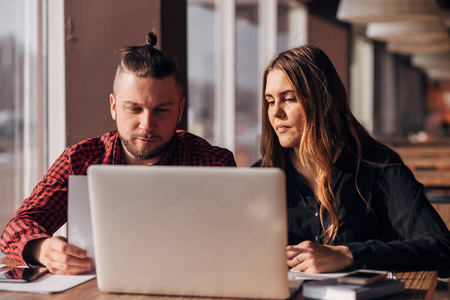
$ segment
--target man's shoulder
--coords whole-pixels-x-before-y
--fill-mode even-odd
[[[209,161],[213,164],[235,165],[234,157],[231,151],[225,148],[220,147],[212,145],[204,139],[192,133],[182,130],[176,130],[178,149],[184,152],[189,152],[189,157],[193,160],[193,164],[203,164],[204,160],[208,164],[206,161]]]
[[[106,133],[100,137],[93,137],[82,141],[78,143],[68,147],[65,152],[67,156],[72,157],[76,157],[80,159],[85,159],[89,160],[93,157],[104,157],[107,153],[112,151],[114,147],[114,144],[117,138],[117,131],[111,131]]]
[[[115,139],[117,135],[117,131],[110,131],[99,137],[95,137],[89,138],[78,143],[68,147],[67,150],[72,151],[76,151],[82,149],[104,148],[108,145],[114,142]]]
[[[120,153],[117,153],[116,145],[117,137],[116,132],[109,132],[100,137],[90,138],[66,148],[60,156],[56,159],[47,175],[55,176],[59,176],[62,180],[67,179],[67,175],[85,175],[88,167],[93,164],[114,164],[115,158],[120,157]]]

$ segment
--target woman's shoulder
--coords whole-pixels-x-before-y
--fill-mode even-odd
[[[363,161],[361,165],[365,170],[372,169],[375,165],[381,167],[377,177],[380,180],[386,183],[381,185],[390,185],[394,184],[405,187],[412,184],[411,190],[415,190],[416,188],[420,188],[420,184],[416,181],[414,176],[410,169],[405,165],[398,153],[386,146],[379,146],[365,146],[363,152]]]
[[[403,163],[399,155],[393,150],[388,147],[381,144],[376,144],[362,143],[360,151],[361,156],[359,158],[357,147],[355,146],[348,146],[343,149],[340,154],[336,162],[337,166],[344,168],[357,168],[357,162],[360,161],[362,166],[367,165],[371,166],[381,164],[393,164],[397,165]]]
[[[399,155],[393,150],[388,147],[381,144],[363,143],[362,142],[360,156],[358,154],[358,150],[354,147],[349,146],[344,148],[333,166],[344,171],[352,173],[358,169],[363,173],[367,172],[371,173],[375,170],[381,170],[392,169],[386,167],[404,167],[404,164]]]
[[[397,153],[392,149],[387,146],[381,144],[377,145],[365,144],[362,148],[362,158],[367,161],[374,163],[389,164],[396,164],[403,163],[398,153]]]

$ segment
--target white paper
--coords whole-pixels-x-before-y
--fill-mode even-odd
[[[88,256],[94,258],[92,232],[87,180],[87,176],[69,176],[68,207],[68,233],[69,243],[73,244],[88,251]],[[47,274],[34,281],[25,283],[0,283],[0,290],[49,294],[61,292],[74,287],[95,278],[95,269],[87,274],[77,275],[61,275]],[[0,253],[0,261],[6,256],[2,253]],[[7,266],[0,263],[0,268]],[[8,270],[4,269],[1,272]]]
[[[87,180],[87,176],[83,175],[69,175],[68,196],[68,239],[69,243],[79,247],[87,251],[87,256],[94,259],[94,248],[93,243],[91,219],[88,188]]]
[[[7,256],[3,253],[0,250],[0,262],[3,262],[1,263],[0,264],[0,270],[3,271],[5,271],[1,269],[4,269],[9,268],[8,264],[6,263],[2,263],[6,261],[3,260],[7,260]]]
[[[91,274],[81,275],[61,275],[47,274],[34,281],[26,283],[0,283],[0,290],[7,291],[29,292],[34,293],[41,293],[45,294],[61,292],[93,279],[97,276]]]

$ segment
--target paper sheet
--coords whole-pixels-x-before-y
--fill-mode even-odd
[[[94,258],[91,220],[86,176],[69,176],[68,227],[68,234],[69,242],[88,251],[88,256]],[[61,275],[47,274],[32,282],[24,283],[0,283],[0,290],[49,294],[61,292],[74,287],[95,278],[95,270],[87,274],[77,275]],[[6,264],[0,264],[1,272],[5,271]],[[0,252],[0,259],[6,258],[4,254]]]
[[[80,275],[59,275],[47,274],[34,281],[26,283],[0,283],[0,290],[7,291],[11,291],[26,292],[48,294],[61,292],[93,279],[97,276],[92,274]]]
[[[5,254],[0,251],[0,261],[3,263],[0,263],[0,272],[4,272],[8,268],[8,264],[5,263],[5,260],[9,260],[8,259]]]
[[[87,180],[87,176],[81,175],[69,175],[68,196],[68,242],[87,251],[87,256],[94,259],[94,250],[92,232],[91,218],[89,202],[89,197]]]

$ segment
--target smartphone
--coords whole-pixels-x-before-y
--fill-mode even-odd
[[[366,270],[362,269],[364,270],[357,270],[352,272],[345,276],[338,278],[338,282],[341,283],[346,283],[364,285],[369,285],[381,280],[385,279],[389,273],[386,271]]]
[[[11,282],[11,283],[15,282],[19,283],[20,282],[30,282],[34,280],[35,280],[48,272],[47,268],[14,268],[6,271],[0,274],[0,282]]]

